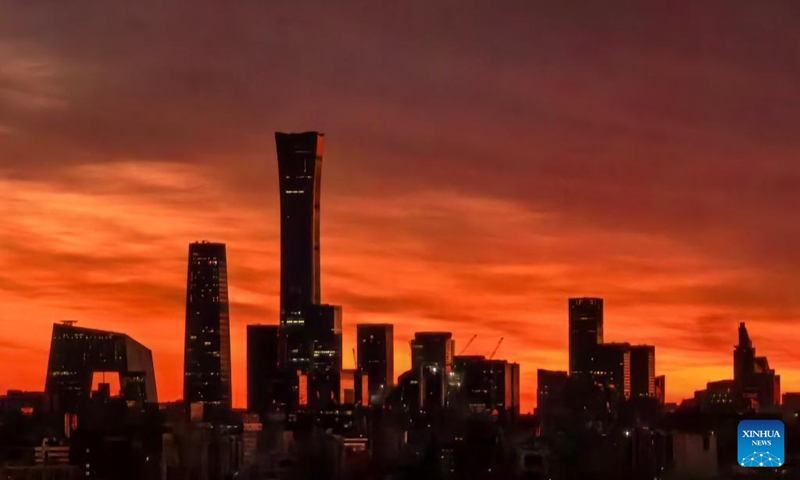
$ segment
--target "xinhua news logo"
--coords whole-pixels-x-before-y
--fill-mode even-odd
[[[773,468],[783,466],[785,450],[784,443],[784,424],[779,420],[744,420],[738,424],[738,457],[739,463],[742,467],[765,468]]]

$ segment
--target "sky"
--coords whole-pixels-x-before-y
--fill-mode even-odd
[[[449,0],[378,6],[375,2],[144,1],[0,2],[0,217],[0,389],[43,390],[52,323],[73,318],[81,326],[126,332],[154,351],[160,401],[181,396],[183,331],[188,243],[204,239],[228,244],[234,402],[246,405],[245,325],[278,323],[279,227],[275,131],[320,131],[326,134],[322,179],[322,300],[344,306],[345,365],[351,365],[356,323],[394,322],[398,375],[409,366],[409,340],[415,331],[453,331],[458,353],[477,334],[466,354],[489,354],[504,337],[496,357],[521,363],[524,412],[535,405],[536,369],[567,368],[567,298],[598,295],[605,299],[605,340],[655,344],[657,372],[667,376],[667,401],[689,397],[709,381],[732,377],[732,351],[739,322],[746,322],[756,348],[782,376],[783,390],[800,390],[800,301],[800,89],[800,5],[795,1],[618,1],[597,3]]]

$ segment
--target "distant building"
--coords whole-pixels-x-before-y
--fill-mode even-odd
[[[603,300],[599,298],[572,298],[568,300],[569,314],[569,375],[577,375],[586,374],[592,370],[592,360],[596,347],[603,342]]]
[[[231,409],[231,363],[227,265],[226,246],[221,243],[198,242],[190,244],[187,285],[184,362],[184,401],[188,404],[200,402],[212,408]]]
[[[622,398],[628,399],[631,395],[631,349],[629,344],[625,343],[607,343],[597,346],[595,356],[592,365],[591,373],[597,382],[609,387],[613,387],[615,391],[619,393]]]
[[[660,406],[665,406],[666,392],[666,378],[663,374],[655,378],[655,384],[656,398]]]
[[[313,408],[321,408],[333,404],[340,404],[340,373],[342,369],[342,310],[340,306],[326,305],[312,305],[307,307],[308,317],[312,321],[305,327],[312,340],[312,355],[310,367],[308,388],[309,406]]]
[[[744,321],[739,325],[739,342],[734,351],[734,380],[735,386],[744,396],[754,397],[759,408],[776,406],[780,401],[780,376],[775,374],[775,370],[770,369],[767,357],[756,357],[756,351],[748,334]]]
[[[495,412],[502,418],[510,420],[519,417],[519,365],[502,360],[487,359],[483,356],[455,356],[453,369],[460,385],[460,391],[465,398],[470,409],[473,413]]]
[[[299,133],[275,133],[277,153],[280,191],[281,238],[280,308],[280,324],[285,337],[288,369],[309,373],[314,340],[312,331],[314,320],[309,318],[309,307],[320,303],[320,208],[321,174],[324,140],[324,135],[317,132]]]
[[[651,345],[632,345],[630,348],[630,385],[632,398],[656,398],[655,353],[655,347]]]
[[[53,325],[47,374],[45,386],[45,394],[50,409],[60,414],[68,412],[75,413],[82,401],[90,400],[94,373],[113,372],[119,374],[121,391],[126,394],[128,400],[139,402],[157,403],[156,382],[153,364],[152,351],[125,334],[79,327],[74,326],[73,321]]]
[[[279,344],[280,334],[278,325],[247,325],[247,405],[249,411],[261,413],[279,409],[283,399],[282,390],[285,383],[281,377],[281,365],[279,359]]]
[[[389,388],[394,385],[394,349],[393,324],[358,324],[357,329],[357,367],[369,377],[369,392],[370,403],[377,403]]]
[[[566,397],[569,378],[566,371],[555,371],[540,369],[537,372],[537,412],[546,415],[549,413],[564,409],[566,405]]]
[[[455,343],[452,338],[452,334],[448,332],[417,332],[414,339],[411,342],[411,360],[413,372],[420,372],[424,366],[431,366],[445,371],[445,377],[452,371]]]

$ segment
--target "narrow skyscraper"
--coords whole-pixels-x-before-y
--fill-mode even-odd
[[[568,303],[569,311],[569,375],[576,375],[587,374],[592,371],[592,360],[598,345],[603,343],[603,300],[599,298],[571,298]]]
[[[280,192],[281,236],[280,323],[286,344],[287,367],[308,373],[314,342],[305,326],[309,318],[309,306],[320,303],[320,190],[324,135],[316,132],[294,133],[279,133],[275,134],[277,150]]]
[[[357,366],[359,370],[367,374],[370,403],[377,403],[383,395],[394,383],[393,324],[358,324],[357,329]]]
[[[259,413],[268,412],[280,409],[284,400],[286,388],[282,385],[288,382],[280,376],[279,347],[279,327],[275,325],[247,325],[247,407],[249,411]]]
[[[632,345],[630,348],[631,394],[632,398],[656,398],[655,352],[655,346],[651,345]]]
[[[189,257],[186,304],[184,380],[184,401],[189,404],[202,403],[211,407],[221,407],[227,409],[231,408],[231,371],[228,292],[226,249],[225,244],[205,242],[191,243],[189,250]]]

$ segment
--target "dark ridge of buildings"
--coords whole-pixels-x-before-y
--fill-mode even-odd
[[[149,349],[127,335],[108,331],[78,327],[72,321],[53,325],[47,374],[45,386],[45,395],[50,409],[59,413],[74,413],[82,402],[91,398],[93,377],[97,372],[113,372],[119,374],[121,391],[124,397],[133,401],[158,403],[152,353]]]
[[[394,348],[393,324],[357,324],[357,368],[366,374],[368,378],[368,387],[370,403],[377,404],[394,384]]]
[[[202,403],[213,408],[230,409],[232,396],[231,389],[231,364],[227,266],[226,246],[221,243],[198,242],[190,244],[189,251],[187,285],[184,363],[184,400],[187,404]]]
[[[572,298],[568,300],[569,318],[569,375],[587,375],[592,369],[592,360],[597,346],[603,343],[603,300],[599,298]]]

